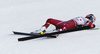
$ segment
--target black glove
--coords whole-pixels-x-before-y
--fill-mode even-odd
[[[91,24],[90,27],[91,28],[95,28],[96,27],[95,24]]]

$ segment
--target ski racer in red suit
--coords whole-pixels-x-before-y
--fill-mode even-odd
[[[89,14],[87,15],[85,16],[87,17],[77,17],[67,21],[63,21],[51,18],[49,18],[46,22],[41,28],[42,29],[37,30],[36,33],[46,32],[44,31],[50,26],[48,25],[53,24],[57,29],[55,30],[60,31],[66,30],[73,29],[78,25],[84,25],[82,26],[86,25],[84,26],[88,25],[92,28],[96,27],[95,26],[94,23],[96,19],[94,15],[93,14]]]

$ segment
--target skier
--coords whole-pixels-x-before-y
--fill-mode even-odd
[[[41,33],[41,34],[45,33],[46,29],[48,28],[50,24],[52,24],[56,27],[56,31],[62,31],[76,28],[78,27],[78,25],[84,26],[88,26],[87,25],[91,27],[89,28],[94,28],[95,26],[95,24],[94,23],[96,19],[94,15],[93,14],[89,14],[87,15],[85,16],[87,17],[77,17],[67,21],[63,21],[55,19],[49,18],[46,22],[39,30],[35,31],[35,33]]]

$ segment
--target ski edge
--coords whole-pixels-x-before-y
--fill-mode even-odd
[[[49,37],[49,35],[45,36],[44,34],[44,36],[38,35],[40,36],[35,37],[37,36],[33,37],[35,36],[24,37],[22,38],[18,38],[18,41],[24,41],[33,39],[43,37]],[[100,29],[100,28],[94,28],[90,29],[84,29],[87,30],[95,30]],[[67,31],[70,32],[72,31]],[[64,33],[66,33],[65,31]],[[78,30],[77,29],[77,31],[78,31]]]

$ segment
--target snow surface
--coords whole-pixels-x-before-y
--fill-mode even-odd
[[[53,18],[61,20],[68,20],[78,16],[84,16],[84,17],[88,14],[93,13],[96,17],[96,22],[95,22],[97,26],[98,27],[100,28],[100,9],[99,4],[100,6],[100,0],[0,0],[0,54],[100,54],[100,30],[87,30],[74,32],[62,34],[57,38],[53,39],[47,38],[40,38],[27,41],[22,42],[18,42],[18,38],[24,37],[26,36],[18,35],[14,35],[12,32],[13,30],[16,31],[30,32],[40,28],[46,21],[49,18]]]

